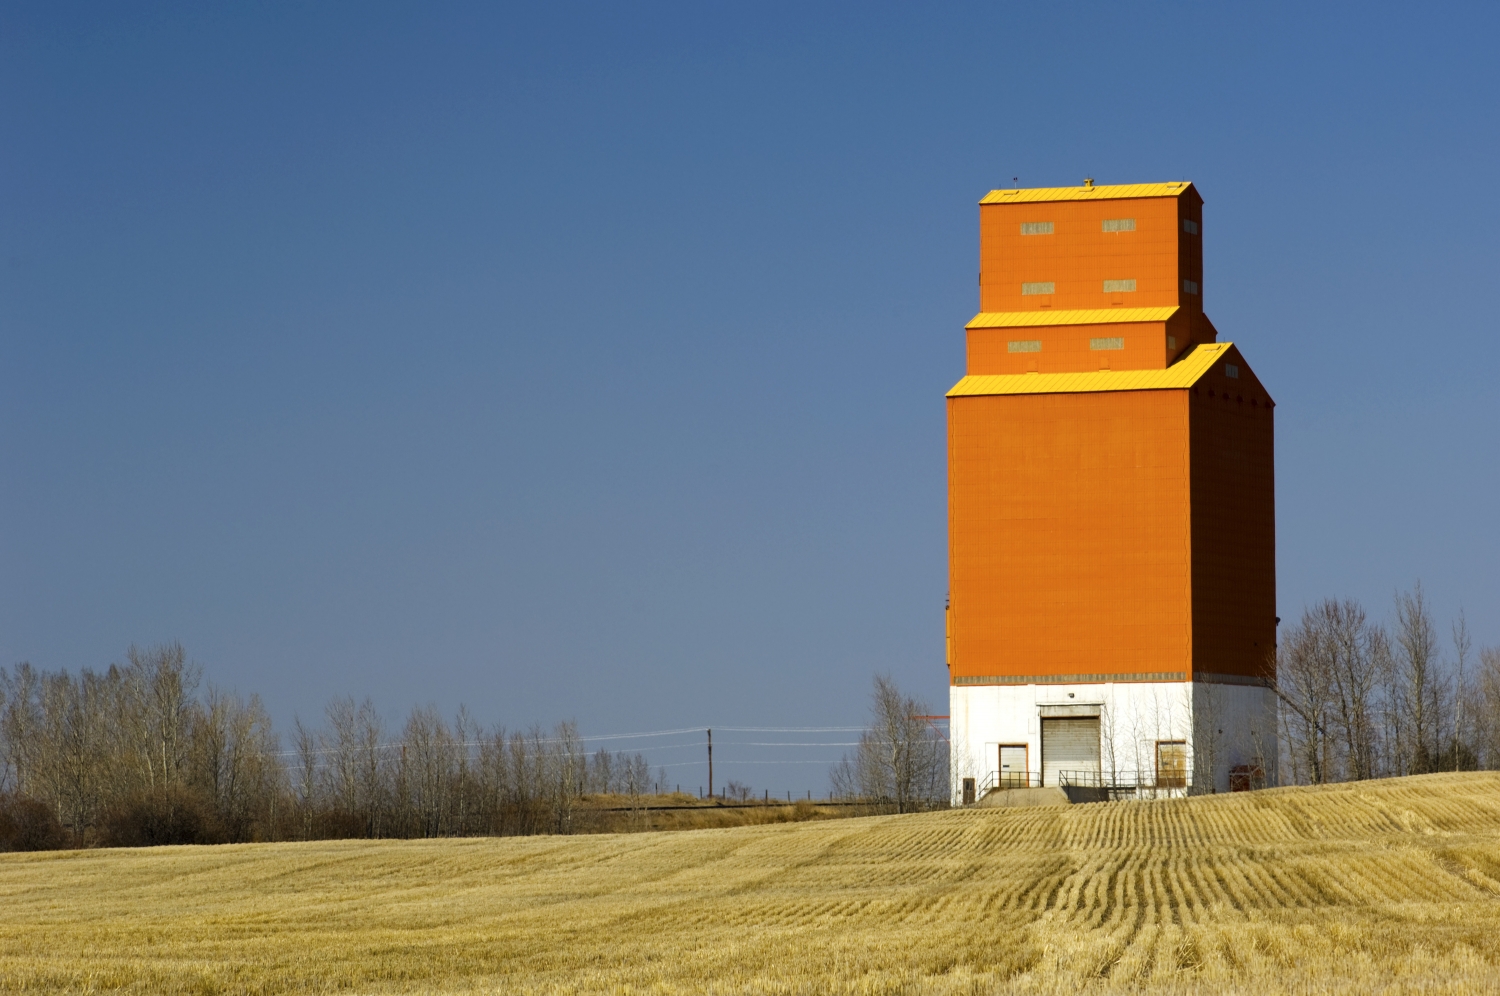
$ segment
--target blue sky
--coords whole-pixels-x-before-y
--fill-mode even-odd
[[[1444,625],[1462,606],[1478,644],[1500,644],[1496,311],[1498,15],[1492,6],[884,5],[328,5],[6,4],[0,22],[0,662],[70,669],[106,666],[132,644],[180,639],[220,685],[261,693],[279,723],[316,715],[334,694],[370,695],[392,719],[426,701],[511,725],[573,717],[591,734],[697,726],[842,726],[863,719],[870,674],[884,670],[946,712],[941,613],[946,587],[943,393],[962,372],[962,324],[976,309],[977,199],[994,186],[1193,179],[1205,198],[1205,308],[1277,398],[1279,604],[1284,619],[1322,596],[1356,597],[1384,616],[1394,591],[1422,580]],[[822,787],[822,767],[743,768],[751,784]]]

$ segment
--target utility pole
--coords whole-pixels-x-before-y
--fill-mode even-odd
[[[713,797],[713,771],[712,748],[712,732],[710,727],[707,731],[708,780],[708,795],[711,800]]]

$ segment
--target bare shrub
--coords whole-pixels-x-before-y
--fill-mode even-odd
[[[138,792],[114,802],[105,813],[101,844],[112,847],[140,847],[185,844],[202,844],[223,842],[224,834],[214,819],[211,807],[198,793],[177,785],[153,791]]]
[[[0,850],[19,851],[35,851],[61,849],[68,846],[68,837],[51,807],[41,801],[24,796],[6,795],[0,797]]]

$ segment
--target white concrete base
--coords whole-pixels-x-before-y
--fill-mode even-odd
[[[1030,770],[1041,771],[1041,718],[1046,706],[1097,706],[1100,722],[1100,773],[1107,782],[1150,784],[1155,781],[1158,742],[1185,741],[1192,770],[1189,789],[1143,789],[1137,797],[1230,791],[1233,769],[1259,769],[1264,785],[1277,785],[1276,755],[1277,698],[1274,690],[1261,686],[1198,681],[1194,682],[1115,682],[1094,684],[950,685],[951,766],[954,804],[962,803],[963,779],[973,777],[981,788],[987,777],[998,769],[1000,744],[1027,744]]]

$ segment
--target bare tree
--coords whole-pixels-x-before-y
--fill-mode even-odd
[[[251,840],[255,825],[273,828],[276,799],[284,790],[285,771],[278,761],[279,746],[269,718],[257,695],[244,702],[211,686],[200,709],[195,713],[191,736],[191,781],[210,804],[217,821],[227,838],[234,841]]]
[[[413,710],[403,731],[398,774],[407,835],[433,837],[450,832],[453,785],[457,768],[456,744],[449,728],[433,706]]]
[[[852,759],[847,756],[829,772],[837,792],[880,802],[902,813],[932,805],[951,796],[947,744],[927,722],[927,705],[901,692],[890,675],[876,675],[871,699],[872,726],[863,733]]]
[[[1404,721],[1400,727],[1406,735],[1397,746],[1404,773],[1423,773],[1432,771],[1439,753],[1440,677],[1438,670],[1438,637],[1419,581],[1411,591],[1397,595],[1395,645],[1396,670],[1394,686],[1395,708]]]
[[[1450,751],[1453,770],[1476,767],[1477,763],[1466,721],[1465,703],[1469,696],[1467,681],[1467,663],[1472,650],[1472,641],[1467,628],[1465,615],[1461,607],[1457,620],[1452,625],[1452,637],[1455,653],[1455,672],[1454,719]]]
[[[1482,765],[1489,770],[1500,768],[1500,648],[1489,647],[1481,650],[1479,655],[1476,699],[1479,707],[1475,720],[1475,741],[1482,753]]]
[[[300,818],[300,832],[305,839],[312,836],[314,814],[320,805],[319,780],[320,741],[316,731],[304,725],[299,717],[294,719],[293,739],[295,747],[296,768],[295,787],[297,807]]]
[[[1225,745],[1223,728],[1224,710],[1223,693],[1217,685],[1201,683],[1191,704],[1193,766],[1188,788],[1191,795],[1214,794],[1217,790],[1217,772],[1224,761]]]
[[[201,667],[187,662],[184,649],[178,642],[148,649],[131,646],[127,652],[127,666],[122,670],[124,707],[120,712],[118,728],[128,737],[143,786],[147,791],[160,792],[183,782],[189,756],[189,729],[195,702],[193,695],[201,674]]]
[[[330,734],[319,738],[330,802],[348,819],[359,823],[361,835],[378,838],[386,834],[387,811],[390,807],[392,787],[387,775],[390,766],[383,722],[369,697],[357,704],[349,696],[331,701],[325,713],[329,722]]]
[[[41,760],[39,756],[41,745],[41,718],[38,706],[38,692],[41,676],[29,663],[20,663],[13,671],[0,669],[0,752],[0,762],[4,768],[4,789],[19,794],[35,794]]]
[[[586,773],[586,756],[575,722],[558,723],[549,742],[536,744],[545,777],[544,790],[554,818],[554,833],[573,833],[578,800],[584,793]]]
[[[1374,707],[1388,655],[1383,652],[1384,633],[1370,625],[1362,607],[1354,600],[1324,600],[1312,612],[1321,665],[1327,667],[1332,703],[1331,717],[1334,732],[1340,742],[1342,779],[1362,780],[1375,777],[1377,741]]]
[[[1324,659],[1317,618],[1309,609],[1298,624],[1290,628],[1278,641],[1277,656],[1278,695],[1287,708],[1282,711],[1282,728],[1294,781],[1318,784],[1328,780],[1329,724],[1333,703],[1332,677]]]

